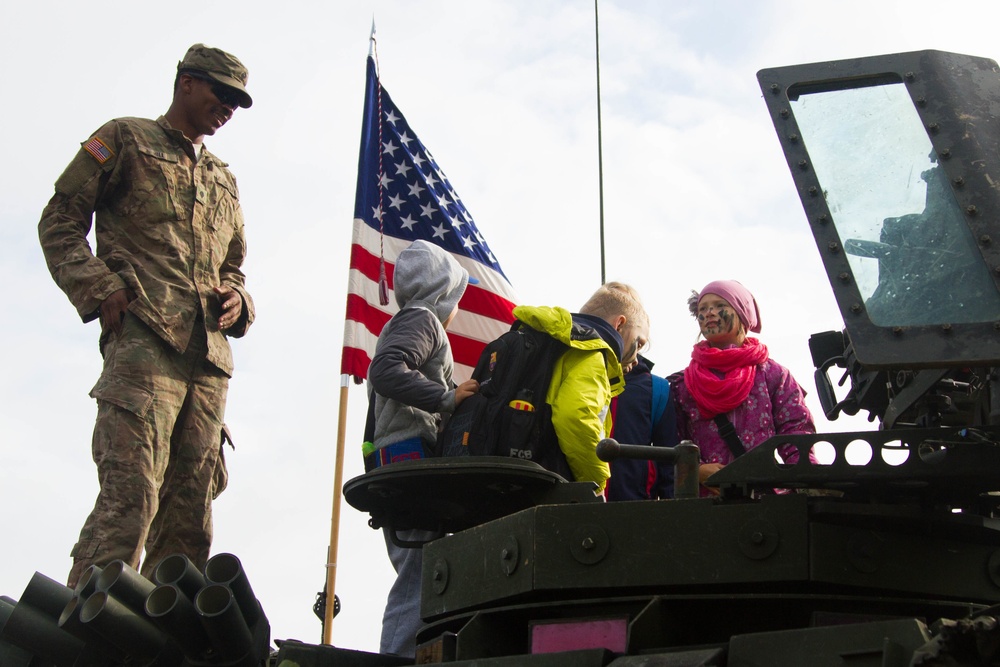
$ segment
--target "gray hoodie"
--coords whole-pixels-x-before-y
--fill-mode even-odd
[[[446,251],[426,241],[418,240],[401,252],[396,261],[394,273],[394,293],[400,311],[387,323],[379,337],[369,371],[369,383],[376,393],[374,445],[379,448],[416,437],[432,444],[436,439],[441,414],[454,412],[453,358],[443,324],[456,307],[468,284],[468,272]]]

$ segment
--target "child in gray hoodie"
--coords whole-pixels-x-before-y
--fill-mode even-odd
[[[369,370],[369,382],[375,393],[375,425],[372,452],[365,451],[366,470],[401,460],[424,458],[426,448],[435,444],[442,415],[448,417],[464,399],[478,391],[478,382],[470,379],[454,388],[452,354],[445,330],[456,315],[459,302],[468,284],[474,281],[451,255],[436,245],[418,239],[398,255],[394,272],[394,293],[399,310],[382,329]],[[397,547],[386,532],[387,549],[397,577],[389,593],[383,618],[380,653],[411,657],[415,656],[415,635],[421,624],[419,613],[422,550]],[[400,539],[424,543],[440,535],[426,531],[397,531]]]

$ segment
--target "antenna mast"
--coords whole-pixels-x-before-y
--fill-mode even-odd
[[[601,281],[602,285],[606,283],[605,262],[604,205],[603,180],[603,160],[602,137],[601,102],[600,73],[599,19],[598,14],[598,0],[594,0],[595,22],[595,43],[596,65],[597,99],[598,152],[599,186],[599,219],[600,241],[600,259]]]

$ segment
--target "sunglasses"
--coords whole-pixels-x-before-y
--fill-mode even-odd
[[[241,97],[238,92],[231,88],[220,83],[209,76],[196,71],[186,71],[185,73],[196,79],[204,81],[210,84],[210,88],[212,93],[223,105],[235,108],[240,106]]]

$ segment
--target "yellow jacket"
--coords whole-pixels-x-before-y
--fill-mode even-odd
[[[517,306],[513,312],[514,316],[532,328],[546,332],[570,347],[556,362],[546,399],[552,410],[552,421],[560,449],[566,458],[575,481],[595,481],[602,491],[610,473],[608,464],[598,459],[595,453],[596,445],[611,432],[612,423],[610,412],[611,399],[624,389],[624,374],[616,353],[589,324],[575,320],[567,310],[556,307]]]

